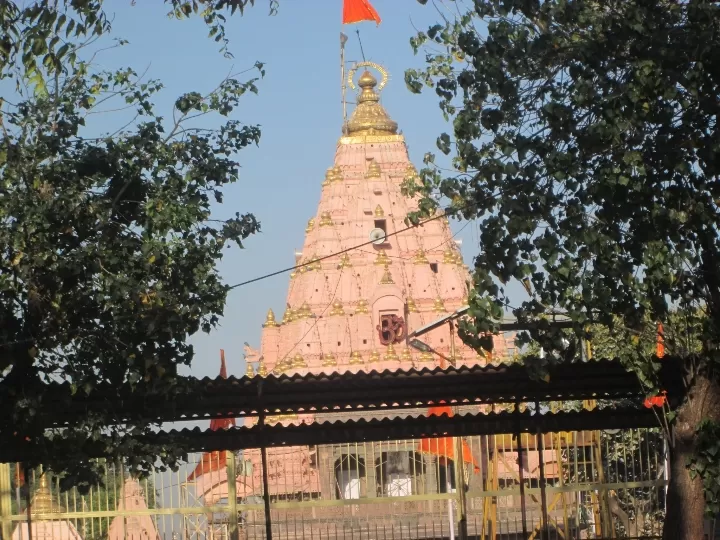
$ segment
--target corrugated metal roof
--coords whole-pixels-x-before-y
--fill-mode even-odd
[[[184,451],[240,450],[249,448],[295,446],[373,441],[418,439],[428,437],[531,433],[552,433],[564,431],[586,431],[602,429],[620,429],[658,426],[657,416],[651,410],[639,408],[616,408],[537,414],[529,412],[471,413],[449,416],[413,416],[376,419],[342,420],[285,426],[280,425],[240,427],[217,431],[203,430],[199,428],[165,431],[137,438],[140,443],[161,444]],[[32,448],[7,444],[0,447],[0,461],[18,461],[31,455]],[[103,457],[103,449],[109,441],[101,440],[81,450],[89,457]]]
[[[96,388],[90,395],[71,395],[67,385],[48,386],[47,409],[38,412],[45,418],[46,425],[61,425],[71,422],[88,411],[111,411],[119,423],[131,418],[142,417],[164,422],[206,418],[254,416],[261,408],[270,414],[322,411],[385,410],[422,407],[439,402],[472,404],[602,398],[609,399],[642,397],[642,389],[636,377],[616,361],[593,361],[586,363],[560,364],[549,369],[549,381],[532,380],[522,364],[507,364],[467,367],[357,373],[310,374],[306,375],[204,379],[182,378],[172,395],[146,393],[141,388],[131,392],[127,389]]]

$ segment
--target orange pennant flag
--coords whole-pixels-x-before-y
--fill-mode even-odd
[[[343,15],[342,24],[350,24],[365,21],[374,21],[379,25],[381,21],[380,16],[370,3],[369,0],[344,0]]]
[[[455,440],[451,437],[443,437],[430,439],[426,438],[421,439],[418,448],[418,452],[454,460],[456,456]],[[465,463],[472,464],[475,472],[479,472],[479,467],[473,456],[470,448],[465,441],[461,441],[462,453],[462,458]],[[451,407],[446,405],[438,405],[429,407],[428,416],[437,416],[446,415],[451,418],[453,414]]]

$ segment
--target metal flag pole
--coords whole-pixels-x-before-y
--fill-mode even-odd
[[[341,32],[340,35],[340,50],[341,72],[341,90],[342,98],[343,120],[343,131],[347,122],[347,108],[346,95],[347,85],[345,73],[345,45],[348,39],[347,35]]]

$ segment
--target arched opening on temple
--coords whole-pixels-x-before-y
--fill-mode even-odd
[[[375,462],[376,479],[378,492],[380,496],[400,497],[413,495],[422,491],[421,486],[424,485],[425,465],[421,454],[411,451],[401,450],[382,452]]]
[[[344,454],[335,461],[335,472],[336,498],[341,499],[358,499],[363,495],[362,482],[365,476],[365,462],[364,458],[358,457],[354,454]]]

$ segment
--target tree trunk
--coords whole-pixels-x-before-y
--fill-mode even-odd
[[[704,496],[702,480],[698,477],[691,479],[687,466],[695,451],[694,445],[697,427],[700,421],[708,418],[720,422],[720,385],[717,380],[712,380],[703,372],[695,377],[688,390],[687,399],[677,410],[677,415],[673,433],[674,441],[670,453],[670,479],[667,497],[666,515],[663,532],[663,540],[704,540]]]

